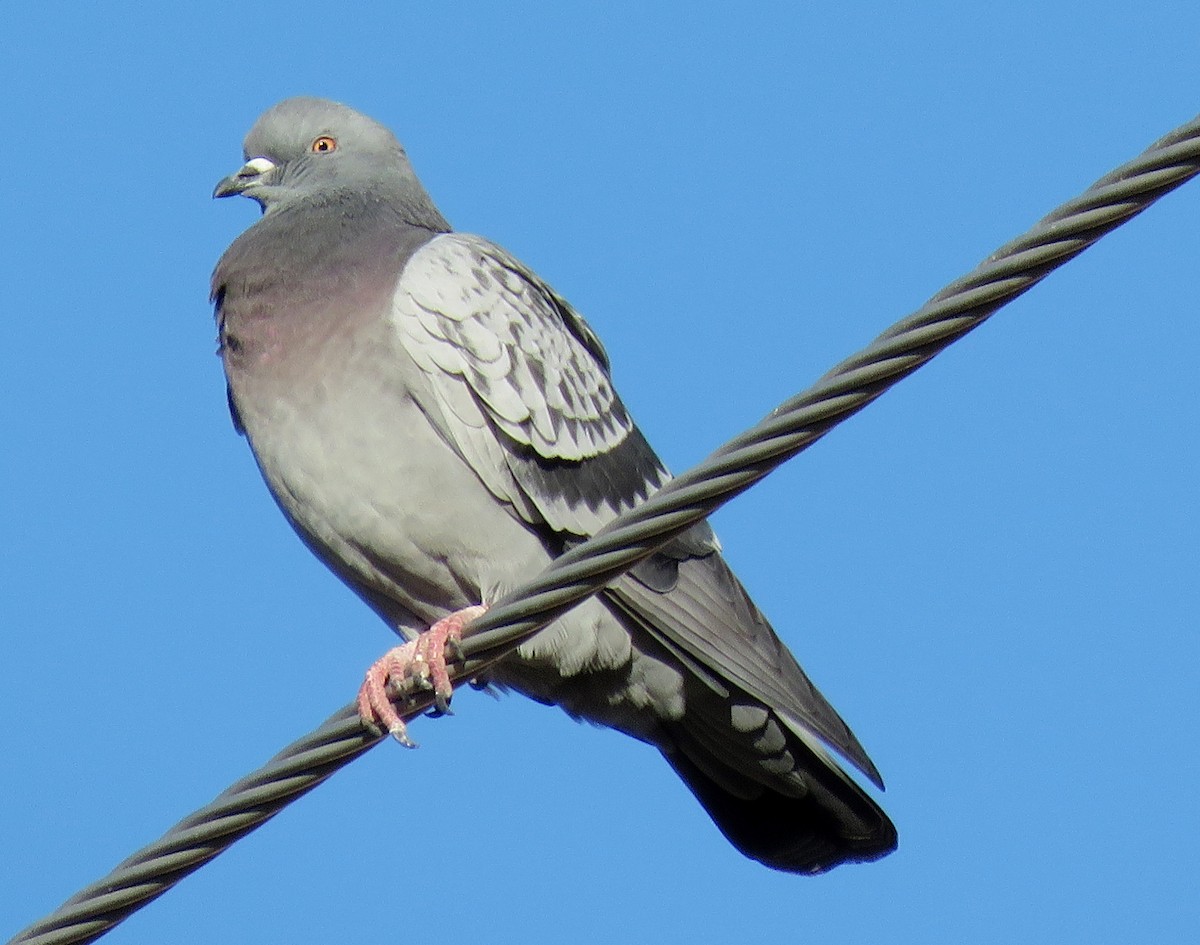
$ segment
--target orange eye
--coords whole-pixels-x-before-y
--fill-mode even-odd
[[[312,153],[328,153],[337,150],[337,142],[335,138],[323,135],[315,139],[311,146]]]

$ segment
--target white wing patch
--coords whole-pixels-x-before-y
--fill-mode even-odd
[[[506,435],[549,460],[582,461],[614,449],[629,435],[633,424],[613,391],[601,359],[576,332],[591,340],[590,330],[538,278],[493,244],[478,237],[453,233],[438,236],[416,252],[406,265],[395,294],[392,317],[402,343],[419,367],[434,380],[433,386],[444,410],[467,426],[479,428],[489,420]]]

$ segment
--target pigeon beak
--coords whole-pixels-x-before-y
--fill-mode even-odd
[[[260,182],[262,177],[277,166],[266,157],[255,157],[246,162],[241,169],[234,174],[222,179],[216,186],[213,192],[213,198],[221,198],[245,193],[252,186]]]

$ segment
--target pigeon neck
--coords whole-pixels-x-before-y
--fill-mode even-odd
[[[236,240],[218,263],[212,284],[224,358],[233,370],[283,359],[289,350],[298,356],[308,344],[347,327],[346,313],[378,311],[387,302],[403,264],[420,246],[436,236],[438,231],[412,223],[404,208],[367,194],[354,201],[315,201],[301,207],[298,202],[273,209]]]
[[[398,223],[438,233],[449,232],[451,227],[416,180],[402,180],[398,182],[390,181],[368,189],[360,186],[331,187],[298,195],[282,203],[266,208],[266,216],[283,215],[316,223],[332,223],[338,230],[348,225],[356,228],[364,225]]]

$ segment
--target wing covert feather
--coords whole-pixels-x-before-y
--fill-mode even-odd
[[[428,382],[429,396],[423,405],[441,432],[497,497],[512,504],[526,521],[574,536],[589,536],[617,514],[646,499],[669,475],[635,427],[610,382],[606,353],[585,321],[544,283],[499,247],[479,237],[453,233],[434,238],[411,257],[399,279],[390,316],[400,341]]]

